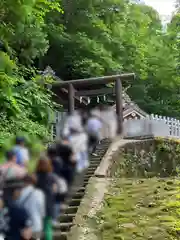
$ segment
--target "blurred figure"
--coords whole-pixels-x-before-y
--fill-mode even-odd
[[[73,150],[75,162],[76,162],[76,166],[74,174],[73,182],[70,186],[70,187],[66,201],[68,202],[73,198],[71,197],[77,192],[78,188],[80,188],[83,182],[83,179],[85,172],[89,165],[88,156],[88,137],[86,133],[81,126],[78,128],[71,128],[70,130],[69,141],[71,146]]]
[[[54,145],[49,146],[47,150],[47,154],[49,158],[51,161],[53,169],[53,172],[59,176],[61,176],[61,174],[63,166],[63,161],[61,157],[59,155],[58,157],[57,148],[56,144],[52,144]]]
[[[111,126],[111,131],[110,138],[112,139],[117,136],[118,128],[118,122],[117,115],[113,108],[111,106],[110,111],[110,117],[111,115],[110,119],[113,119],[109,121],[109,123]],[[112,120],[112,124],[111,122]]]
[[[107,111],[108,107],[105,105],[101,105],[100,107],[100,111],[101,115],[100,113],[100,118],[102,122],[101,137],[103,139],[105,139],[109,137],[109,126],[108,113],[108,109]]]
[[[117,118],[116,113],[112,107],[107,106],[105,110],[104,109],[104,113],[103,118],[106,119],[106,126],[107,132],[105,137],[107,138],[114,139],[112,138],[116,137],[117,131]]]
[[[0,214],[1,212],[0,217],[0,240],[4,240],[5,238],[5,234],[8,229],[8,222],[7,220],[8,216],[7,212],[8,214],[7,208],[5,206],[3,198],[3,190],[1,190],[0,197]]]
[[[102,129],[102,121],[100,119],[100,111],[97,110],[99,109],[94,109],[96,110],[92,110],[90,114],[90,118],[88,119],[86,128],[89,138],[89,146],[90,154],[91,152],[94,156],[98,156],[95,153],[96,147],[99,142],[100,138],[100,134]]]
[[[36,173],[37,181],[36,187],[42,190],[45,195],[45,203],[46,201],[45,210],[44,229],[44,234],[45,240],[51,240],[53,239],[52,232],[52,221],[54,212],[55,196],[55,195],[57,191],[57,184],[52,172],[53,171],[52,167],[51,162],[46,156],[42,156],[39,161],[37,165]]]
[[[21,194],[24,187],[24,183],[22,180],[12,179],[6,181],[4,187],[4,192],[8,191],[10,195],[9,197],[10,201],[6,202],[7,214],[6,218],[7,220],[5,224],[5,231],[4,236],[5,234],[5,239],[10,240],[30,240],[32,237],[32,231],[31,226],[32,228],[32,222],[30,217],[26,209],[18,204],[18,200],[20,199]]]
[[[61,174],[66,180],[69,186],[71,185],[73,181],[76,168],[76,161],[74,153],[71,144],[70,146],[69,137],[67,136],[63,136],[61,142],[57,143],[57,154],[62,160],[62,167]]]
[[[70,132],[70,128],[72,127],[79,128],[82,124],[82,119],[80,113],[77,111],[75,111],[67,117],[64,127],[63,132],[63,136],[68,136]]]
[[[76,169],[78,173],[82,172],[84,170],[89,166],[88,155],[88,137],[86,133],[83,129],[82,127],[77,128],[73,127],[70,130],[69,140],[72,148],[75,155],[75,159],[77,164],[76,165]]]
[[[64,178],[67,184],[68,190],[66,193],[67,194],[62,195],[62,194],[57,197],[57,201],[61,202],[60,203],[60,210],[63,210],[67,208],[67,200],[69,192],[74,180],[76,169],[76,162],[74,153],[69,141],[69,137],[67,136],[62,136],[62,138],[60,142],[56,143],[57,155],[62,161],[61,177]],[[58,218],[57,217],[58,212],[56,208],[56,216],[54,217]],[[55,221],[54,224],[56,225]],[[58,207],[58,205],[55,206]]]
[[[16,163],[17,159],[16,154],[16,152],[12,150],[13,151],[8,151],[6,154],[6,160],[8,161],[0,166],[0,171],[3,176],[4,181],[5,180],[13,178],[13,179],[17,178],[21,178],[25,176],[27,174],[27,170],[24,168],[23,168]]]
[[[80,113],[81,117],[82,128],[83,127],[85,127],[87,123],[89,116],[89,111],[86,109],[81,109]]]
[[[32,177],[27,175],[24,179],[25,185],[21,192],[21,194],[17,202],[18,202],[20,206],[24,207],[28,213],[32,222],[32,227],[33,239],[40,239],[41,235],[41,234],[43,231],[43,221],[45,217],[45,196],[42,190],[37,189],[34,187],[35,181],[36,183],[35,177]]]
[[[25,146],[25,138],[23,137],[16,137],[16,144],[14,148],[13,149],[16,153],[17,161],[16,159],[17,163],[18,164],[21,166],[25,166],[26,168],[29,161],[29,152],[27,148]]]
[[[63,176],[62,177],[63,167],[63,162],[61,157],[59,155],[58,157],[57,148],[57,144],[54,144],[48,148],[48,156],[50,159],[52,163],[53,169],[53,173],[57,176],[55,176],[58,182],[59,187],[59,191],[57,193],[55,197],[54,211],[53,220],[53,225],[57,225],[59,224],[57,221],[60,214],[60,208],[61,208],[63,204],[68,190],[68,186],[67,182]]]

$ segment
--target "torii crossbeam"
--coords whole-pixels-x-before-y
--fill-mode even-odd
[[[85,79],[81,79],[66,81],[60,81],[55,82],[52,84],[53,88],[64,88],[68,89],[68,109],[69,113],[73,112],[75,108],[75,103],[74,98],[77,96],[81,96],[98,95],[103,93],[106,94],[106,92],[110,93],[114,90],[107,89],[106,91],[103,86],[106,84],[115,82],[115,86],[116,102],[116,110],[118,121],[118,133],[121,134],[123,130],[123,118],[122,97],[122,81],[127,80],[134,79],[136,74],[132,73],[124,73],[126,74],[121,74],[109,76],[91,78]],[[96,89],[92,89],[96,84]],[[76,89],[77,91],[74,90]]]

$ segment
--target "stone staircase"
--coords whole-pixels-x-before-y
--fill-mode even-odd
[[[98,146],[96,152],[97,156],[92,156],[90,160],[90,165],[84,177],[83,176],[83,181],[82,185],[73,196],[68,207],[60,217],[59,220],[59,225],[55,227],[54,226],[53,239],[56,240],[67,240],[68,238],[68,234],[71,229],[73,225],[73,221],[76,215],[77,211],[82,199],[83,199],[89,179],[93,176],[103,157],[107,151],[110,145],[110,141],[108,140],[103,140]]]

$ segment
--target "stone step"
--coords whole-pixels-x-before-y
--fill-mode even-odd
[[[103,157],[99,156],[95,158],[92,158],[90,163],[92,163],[102,160],[102,158]]]
[[[53,233],[53,240],[67,240],[68,238],[68,233],[67,232],[55,231]]]
[[[102,149],[102,145],[104,148],[109,146],[109,144],[107,143],[105,143],[101,145],[98,145],[96,149]]]
[[[83,184],[84,187],[88,184],[89,180],[85,180]]]
[[[71,213],[73,214],[62,214],[59,218],[60,223],[69,223],[73,222],[73,220],[76,215],[77,214]]]
[[[94,167],[94,165],[90,165],[88,169],[87,168],[87,172],[89,170],[96,169],[99,164],[99,163],[98,161]]]
[[[84,180],[89,180],[92,176],[92,174],[86,176],[85,175]]]
[[[66,214],[76,214],[77,210],[78,210],[78,206],[70,206],[65,210]]]
[[[77,192],[79,193],[80,192],[85,192],[86,188],[82,186],[82,187],[79,188]]]
[[[76,193],[73,197],[73,199],[77,200],[75,199],[80,199],[84,197],[84,193]]]
[[[92,171],[88,172],[86,172],[86,175],[85,173],[84,178],[87,177],[91,177],[94,173],[93,169]]]
[[[93,168],[95,169],[88,170],[85,175],[86,176],[90,176],[91,174],[91,177],[93,173],[94,175],[94,171],[95,172],[97,168]]]
[[[90,162],[90,165],[88,169],[94,168],[98,168],[96,167],[100,164],[98,162],[96,163],[92,162],[91,164]]]
[[[74,224],[71,222],[67,222],[63,223],[60,223],[55,226],[53,226],[54,231],[58,230],[62,232],[68,232]]]
[[[69,205],[70,206],[79,206],[81,202],[82,199],[72,199]]]
[[[97,169],[93,167],[91,168],[89,168],[86,172],[86,174],[91,173]]]
[[[90,166],[87,170],[87,171],[90,170],[95,169],[99,166],[100,162],[101,161],[97,162],[96,161],[95,165],[90,165]]]
[[[98,168],[96,167],[98,166],[100,161],[99,160],[95,162],[93,162],[91,163],[87,170],[94,168]]]
[[[95,156],[91,157],[91,161],[89,162],[93,162],[98,160],[99,162],[99,159],[103,156],[99,155],[97,156]]]
[[[92,157],[90,162],[94,162],[97,161],[102,160],[102,157],[104,156],[99,155],[96,157]]]
[[[94,173],[96,170],[96,168],[93,173],[92,175],[92,172],[87,172],[84,177],[91,177]]]

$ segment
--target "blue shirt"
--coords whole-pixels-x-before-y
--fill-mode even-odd
[[[29,153],[27,148],[16,145],[13,149],[15,151],[17,159],[16,162],[18,164],[21,166],[24,166],[25,163],[29,161]]]
[[[101,130],[102,126],[102,124],[100,120],[94,117],[92,119],[91,117],[88,121],[87,126],[87,131],[90,133],[97,133]]]

